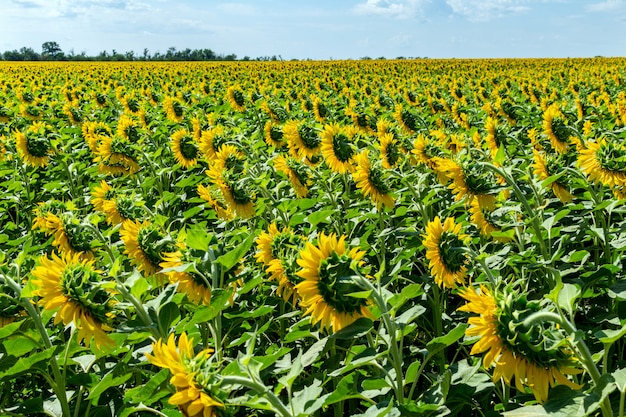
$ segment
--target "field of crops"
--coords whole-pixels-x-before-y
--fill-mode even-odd
[[[241,63],[0,63],[0,415],[7,416],[440,416],[444,415],[509,416],[625,416],[626,352],[626,59],[353,61]]]

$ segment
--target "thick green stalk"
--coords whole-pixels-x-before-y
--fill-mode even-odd
[[[270,388],[258,382],[251,379],[239,376],[224,376],[221,381],[223,385],[240,385],[250,389],[259,395],[267,399],[269,403],[273,406],[275,412],[282,417],[292,417],[292,413],[288,409],[272,391]]]

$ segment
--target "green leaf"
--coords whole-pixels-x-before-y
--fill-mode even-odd
[[[253,244],[255,239],[255,234],[250,234],[245,240],[232,250],[223,255],[219,256],[215,261],[221,265],[227,270],[231,268],[239,262],[242,258],[248,251]]]
[[[622,392],[626,392],[626,368],[622,368],[617,370],[611,374],[613,377],[618,390]]]
[[[421,296],[424,292],[421,284],[413,283],[403,287],[400,293],[392,296],[388,301],[392,309],[397,310],[401,308],[407,301]]]
[[[362,398],[362,395],[355,390],[357,379],[357,373],[352,372],[343,377],[335,387],[332,392],[329,396],[325,398],[324,407],[335,403],[353,398]]]
[[[594,335],[605,345],[610,345],[621,339],[626,333],[626,325],[620,329],[616,330],[609,330],[605,329],[595,332]]]
[[[581,296],[581,292],[580,288],[576,285],[568,283],[565,283],[561,289],[558,293],[557,300],[559,307],[567,311],[571,318],[575,310],[575,306],[576,302]]]
[[[0,373],[0,379],[13,377],[20,374],[36,369],[46,371],[47,369],[47,363],[49,360],[55,353],[56,348],[53,347],[42,351],[31,354],[31,355],[19,358],[15,364],[5,371]]]
[[[136,387],[126,392],[124,398],[126,402],[138,404],[139,403],[151,404],[155,401],[170,393],[169,390],[163,390],[162,394],[158,394],[160,386],[170,379],[170,374],[168,369],[161,369],[159,372],[151,376],[144,385]]]
[[[435,338],[431,340],[427,343],[426,348],[428,351],[429,355],[433,355],[445,348],[451,345],[463,337],[464,333],[468,326],[465,322],[464,324],[460,324],[445,335]]]
[[[320,222],[328,223],[328,219],[332,217],[336,210],[330,209],[322,210],[314,212],[308,215],[306,219],[312,227],[316,227]]]
[[[302,359],[302,351],[300,351],[297,357],[293,360],[292,365],[289,370],[288,374],[280,378],[278,381],[282,386],[287,388],[290,392],[293,384],[297,377],[301,374],[303,370]]]
[[[329,339],[327,338],[323,338],[315,343],[303,354],[301,359],[303,367],[307,367],[315,362],[323,351]]]
[[[405,379],[404,384],[405,386],[411,384],[417,379],[418,375],[418,373],[421,363],[419,360],[415,360],[410,364],[405,373]]]
[[[361,317],[354,322],[348,326],[335,333],[330,336],[332,338],[344,340],[353,340],[359,337],[363,336],[372,330],[373,326],[373,321],[370,319],[365,317]]]
[[[174,322],[180,318],[180,311],[178,305],[174,302],[168,302],[159,309],[158,317],[160,325],[162,329],[168,329],[172,326]]]
[[[13,356],[18,357],[30,352],[37,351],[41,344],[37,340],[37,333],[29,332],[31,336],[18,335],[9,339],[4,341],[3,345],[7,353]]]
[[[506,154],[504,144],[501,144],[499,147],[494,159],[494,160],[498,165],[502,166],[505,164],[506,160]]]
[[[91,389],[88,397],[91,401],[92,405],[97,405],[99,399],[102,394],[108,389],[112,387],[118,387],[126,382],[132,375],[130,372],[121,374],[122,375],[116,376],[114,375],[117,370],[118,369],[114,368],[106,374],[103,379]]]
[[[293,408],[295,417],[307,417],[313,415],[323,405],[325,400],[330,394],[320,395],[323,391],[320,380],[315,379],[311,385],[308,385],[298,392],[294,393],[291,404]]]
[[[204,228],[195,227],[187,230],[187,234],[185,242],[188,248],[199,250],[202,251],[207,251],[209,247],[212,237],[210,233]]]

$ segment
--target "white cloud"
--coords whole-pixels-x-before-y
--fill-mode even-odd
[[[430,0],[366,0],[366,1],[355,6],[353,10],[358,14],[369,14],[400,18],[409,17],[413,16],[420,11],[422,6]]]
[[[614,11],[623,9],[626,5],[626,1],[622,0],[607,0],[602,2],[593,4],[587,5],[586,10],[594,12],[601,12]]]
[[[482,21],[513,14],[523,13],[531,9],[524,5],[528,0],[446,0],[447,5],[451,8],[454,14],[463,16],[473,21]]]

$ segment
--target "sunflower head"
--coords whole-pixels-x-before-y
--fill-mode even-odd
[[[436,283],[443,288],[454,288],[459,284],[463,284],[467,271],[468,259],[466,251],[464,249],[467,236],[461,232],[462,225],[456,223],[453,217],[449,217],[442,223],[438,216],[433,221],[429,222],[426,229],[426,233],[423,243],[426,248],[426,257],[429,262],[429,267]]]
[[[479,336],[470,353],[475,354],[485,353],[483,363],[486,368],[494,366],[493,381],[501,379],[509,386],[515,379],[515,388],[524,393],[528,388],[539,402],[546,402],[549,388],[559,384],[566,385],[573,389],[583,388],[568,379],[567,375],[580,373],[579,365],[567,345],[563,336],[555,324],[546,322],[528,325],[525,321],[532,314],[547,308],[538,301],[529,300],[524,291],[515,284],[511,284],[505,288],[492,290],[482,285],[479,293],[469,288],[465,288],[458,294],[467,301],[459,310],[481,315],[477,317],[470,317],[468,321],[471,326],[466,331],[466,336]]]
[[[33,284],[36,289],[33,294],[42,298],[37,302],[47,310],[56,310],[55,324],[61,322],[66,325],[73,323],[78,330],[78,341],[84,340],[88,343],[93,338],[96,346],[113,345],[113,340],[108,337],[104,330],[110,330],[115,313],[114,309],[116,302],[114,298],[113,286],[103,278],[101,272],[95,268],[93,261],[83,260],[79,254],[65,254],[60,257],[53,253],[51,258],[44,256],[39,261],[39,265],[32,271],[33,279]]]
[[[200,156],[200,147],[196,144],[194,136],[186,129],[179,129],[171,135],[171,146],[176,162],[180,164],[180,166],[186,169],[191,168],[197,164],[198,157]]]
[[[264,138],[266,143],[270,146],[274,146],[278,148],[282,147],[286,145],[284,138],[282,126],[268,119],[264,127]]]
[[[327,236],[322,233],[318,238],[317,246],[309,242],[300,252],[297,263],[301,268],[297,274],[303,281],[297,284],[296,288],[300,297],[300,304],[307,309],[304,314],[311,314],[313,323],[320,322],[322,327],[336,332],[362,317],[372,317],[367,299],[352,297],[351,293],[358,292],[360,288],[354,281],[352,277],[357,274],[362,275],[367,273],[363,260],[364,252],[355,248],[348,250],[345,243],[345,236],[338,237],[333,234]]]
[[[147,359],[153,364],[162,368],[168,369],[172,375],[170,382],[177,392],[169,398],[169,403],[178,406],[185,416],[193,416],[216,417],[222,414],[218,411],[225,408],[223,399],[227,394],[219,390],[220,381],[217,364],[212,360],[212,349],[204,349],[195,354],[194,349],[193,339],[188,337],[184,331],[180,336],[177,344],[173,333],[166,342],[160,339],[152,344],[152,354],[146,354]]]
[[[226,96],[227,100],[235,110],[241,112],[245,110],[245,98],[244,94],[242,90],[239,86],[235,85],[231,86],[227,89],[227,94]]]

